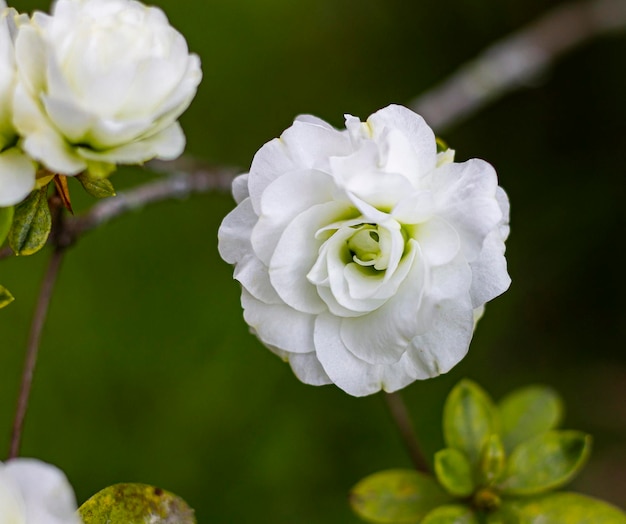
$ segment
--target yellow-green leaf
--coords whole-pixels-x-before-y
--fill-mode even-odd
[[[76,177],[82,185],[85,190],[91,195],[97,198],[104,198],[114,196],[116,193],[113,185],[109,179],[97,176],[93,176],[89,173],[85,172]]]
[[[180,497],[156,487],[143,484],[130,483],[112,485],[100,491],[85,502],[78,510],[84,524],[195,524],[196,522],[193,510]]]
[[[494,514],[494,518],[500,517],[499,522],[521,524],[626,524],[626,514],[618,508],[600,500],[576,493],[564,492],[525,499],[519,499],[505,503],[499,511]]]
[[[505,451],[500,436],[496,434],[492,434],[485,443],[481,452],[479,463],[479,478],[481,485],[490,486],[498,480],[504,471],[505,461]]]
[[[413,470],[396,469],[378,472],[363,479],[355,485],[350,494],[350,503],[355,513],[360,517],[369,522],[383,524],[417,524],[429,512],[436,507],[452,501],[451,497],[439,486],[433,477]]]
[[[467,497],[472,494],[475,488],[471,466],[465,454],[457,449],[450,448],[446,448],[435,453],[434,468],[439,483],[452,495],[456,497]]]
[[[496,409],[490,397],[475,383],[469,380],[463,380],[456,385],[448,396],[444,407],[443,422],[444,437],[447,447],[458,449],[466,454],[472,466],[477,466],[481,451],[490,435],[499,432],[499,423]]]
[[[10,245],[16,255],[31,255],[38,251],[46,244],[52,225],[51,215],[48,204],[47,195],[47,186],[34,191],[22,202],[15,207],[13,222],[8,237]]]
[[[5,307],[9,304],[14,300],[14,298],[11,294],[6,288],[1,285],[0,286],[0,309]]]
[[[533,385],[512,392],[499,402],[499,407],[503,443],[507,452],[511,452],[517,445],[546,431],[554,429],[560,424],[563,414],[563,404],[558,394],[547,386]]]
[[[14,214],[14,207],[2,207],[0,210],[0,246],[2,245],[8,234],[10,229]]]
[[[461,505],[445,505],[437,508],[432,511],[422,520],[420,524],[479,524],[479,520],[474,513],[469,507]]]
[[[507,462],[506,471],[499,485],[502,492],[507,495],[521,496],[536,495],[562,486],[573,478],[582,468],[590,453],[591,445],[591,437],[581,432],[575,431],[549,431],[522,443],[513,451]]]

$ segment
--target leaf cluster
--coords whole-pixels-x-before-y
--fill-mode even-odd
[[[367,522],[388,524],[626,524],[626,513],[604,502],[584,495],[568,492],[550,493],[569,482],[582,468],[590,453],[592,437],[579,431],[557,429],[563,417],[562,401],[554,391],[545,386],[529,386],[513,392],[496,404],[483,389],[470,380],[462,380],[449,394],[444,407],[443,430],[446,447],[434,455],[434,476],[411,470],[387,470],[366,477],[352,489],[351,504],[356,514]]]

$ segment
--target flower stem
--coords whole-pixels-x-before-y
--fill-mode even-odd
[[[8,458],[16,458],[19,454],[25,417],[27,410],[38,353],[42,330],[45,323],[49,306],[65,250],[65,247],[57,246],[52,254],[40,290],[31,326],[23,370],[21,383],[11,437],[10,449]]]
[[[393,393],[384,393],[386,403],[392,418],[397,426],[400,436],[405,446],[411,460],[416,470],[427,473],[430,473],[430,468],[420,448],[410,416],[404,400],[398,391]]]

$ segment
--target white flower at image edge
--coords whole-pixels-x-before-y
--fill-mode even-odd
[[[236,178],[232,187],[237,206],[224,220],[218,233],[220,255],[235,266],[235,278],[241,283],[244,318],[262,342],[289,363],[299,380],[314,385],[333,383],[356,397],[383,390],[393,392],[416,380],[429,378],[447,372],[466,355],[474,329],[474,314],[479,315],[485,303],[506,290],[510,283],[504,256],[510,207],[492,166],[478,158],[455,164],[451,150],[438,154],[434,134],[421,117],[406,108],[392,105],[373,114],[364,122],[346,115],[346,130],[338,130],[312,116],[301,116],[278,138],[264,145],[255,155],[249,173]]]
[[[21,136],[23,149],[52,172],[74,176],[87,168],[95,174],[109,172],[113,163],[136,164],[153,158],[172,159],[181,154],[185,145],[185,137],[177,119],[192,101],[202,76],[198,55],[189,54],[185,38],[170,25],[163,11],[155,7],[148,7],[134,0],[56,0],[50,16],[36,11],[29,24],[21,26],[15,44],[18,69],[18,81],[14,101],[14,122]]]
[[[35,459],[23,458],[16,458],[0,464],[0,523],[5,524],[78,524],[82,522],[76,511],[76,502],[74,493],[66,477],[58,468]]]
[[[17,76],[14,53],[14,38],[17,32],[17,24],[20,17],[14,9],[8,8],[4,2],[0,0],[0,207],[10,206],[20,202],[35,187],[35,164],[22,151],[15,147],[18,137],[12,121],[12,104]]]

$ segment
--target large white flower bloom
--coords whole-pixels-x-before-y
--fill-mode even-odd
[[[64,474],[55,467],[35,459],[17,458],[0,464],[0,524],[80,524],[81,520],[76,511],[76,502],[74,493]]]
[[[112,163],[141,163],[151,158],[172,159],[183,151],[185,138],[177,119],[192,101],[201,78],[200,60],[196,54],[189,54],[185,38],[172,27],[161,9],[146,6],[134,0],[56,0],[51,16],[38,12],[34,14],[30,24],[20,29],[16,43],[19,80],[14,101],[15,123],[23,138],[23,149],[54,173],[74,175],[86,169],[96,172],[106,171]]]
[[[14,51],[14,39],[17,33],[18,20],[21,18],[14,9],[7,8],[6,3],[0,0],[0,208],[18,203],[35,187],[35,164],[15,146],[18,138],[12,120],[12,102],[16,81],[16,71]]]
[[[334,383],[352,395],[367,395],[382,389],[391,392],[417,380],[447,372],[465,356],[473,333],[474,315],[486,302],[506,290],[510,282],[504,256],[504,241],[508,234],[508,200],[491,166],[480,159],[454,164],[452,151],[437,154],[435,136],[420,116],[401,106],[390,106],[370,116],[365,123],[352,116],[345,117],[347,130],[339,131],[313,116],[300,117],[280,137],[264,145],[255,156],[249,173],[236,178],[232,189],[238,205],[224,220],[219,231],[219,250],[225,260],[236,265],[235,277],[243,285],[242,298],[245,319],[263,343],[286,360],[301,381],[316,385]]]

